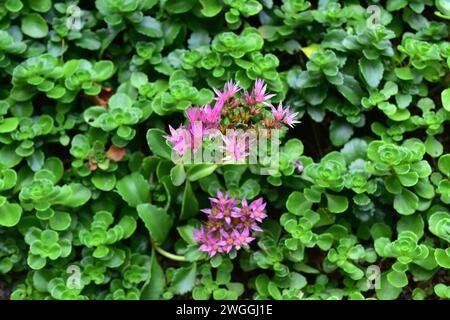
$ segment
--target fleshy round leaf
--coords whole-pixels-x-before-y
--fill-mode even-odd
[[[403,188],[401,193],[395,196],[394,201],[394,207],[398,213],[405,215],[410,215],[414,213],[417,209],[419,204],[419,198],[412,192],[407,189]]]
[[[326,196],[328,204],[328,209],[333,213],[341,213],[347,210],[348,206],[348,199],[344,196],[337,195],[333,195],[326,192]]]
[[[42,38],[46,37],[49,31],[47,23],[41,15],[37,13],[32,13],[23,17],[21,23],[21,28],[23,33],[33,38]]]
[[[8,227],[12,227],[16,225],[20,220],[22,213],[22,209],[19,204],[11,203],[4,203],[4,204],[0,206],[0,225],[3,226]]]
[[[450,177],[450,154],[447,154],[440,157],[438,163],[439,170],[446,175]]]

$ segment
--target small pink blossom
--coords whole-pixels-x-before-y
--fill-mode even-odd
[[[257,221],[250,217],[245,217],[243,216],[236,226],[236,228],[240,230],[246,228],[252,231],[261,232],[263,231],[261,227],[259,226]]]
[[[249,230],[258,232],[262,232],[264,230],[253,220],[247,220],[242,223],[242,225],[244,228],[248,228]]]
[[[94,171],[96,170],[98,166],[94,163],[93,163],[91,159],[89,161],[89,169],[90,171]]]
[[[196,121],[194,122],[189,124],[188,136],[189,135],[190,135],[191,141],[191,146],[194,153],[202,146],[203,139],[205,134],[205,131],[203,127],[203,123],[200,121]]]
[[[276,108],[272,105],[270,106],[271,108],[272,113],[276,122],[280,122],[282,121],[286,111],[283,109],[281,101],[278,105],[278,107]]]
[[[298,112],[294,113],[291,113],[288,106],[285,111],[285,116],[283,120],[283,121],[287,126],[288,124],[291,128],[295,125],[293,124],[299,123],[299,121],[295,120],[295,118],[298,114]]]
[[[234,97],[237,92],[241,90],[239,86],[239,82],[235,83],[231,80],[225,84],[224,87],[223,92],[219,91],[218,89],[214,88],[213,89],[217,96],[215,99],[220,105],[224,105],[228,102],[230,98]]]
[[[201,242],[205,241],[205,230],[203,224],[198,230],[196,229],[193,230],[193,236],[192,238],[194,241]]]
[[[209,197],[210,201],[212,205],[216,205],[220,207],[221,208],[231,208],[235,206],[237,202],[237,198],[235,197],[230,198],[230,194],[228,190],[224,195],[220,190],[217,190],[217,198]]]
[[[254,98],[253,93],[251,94],[248,93],[248,91],[244,89],[244,92],[243,97],[246,103],[251,106],[252,106],[256,104],[255,96]]]
[[[234,244],[237,250],[238,248],[238,250],[242,247],[248,247],[248,244],[255,239],[254,237],[250,237],[249,234],[249,229],[245,228],[240,234],[239,231],[235,230],[233,230],[232,235],[234,238]]]
[[[248,217],[250,217],[250,208],[246,199],[244,198],[241,202],[241,206],[240,208],[236,207],[233,212],[232,216],[236,218],[240,218],[240,219],[244,220]]]
[[[213,132],[216,132],[221,120],[222,105],[217,102],[213,109],[208,102],[204,107],[199,107],[195,109],[191,106],[184,111],[189,121],[188,126],[190,132],[193,137],[194,141],[194,152],[197,150],[199,145],[201,145],[200,141],[206,136],[211,136]]]
[[[277,94],[266,94],[266,90],[267,86],[264,81],[265,80],[259,79],[255,79],[254,89],[252,90],[252,94],[254,97],[255,102],[260,103],[268,104],[266,101],[275,96]]]
[[[262,197],[254,201],[249,205],[247,200],[244,198],[241,203],[241,208],[235,208],[232,215],[233,217],[241,219],[241,223],[238,224],[238,227],[243,228],[247,228],[253,231],[259,232],[263,230],[257,225],[257,222],[263,222],[261,221],[268,216],[263,212],[266,204],[262,201]]]
[[[258,198],[251,203],[249,207],[250,209],[250,217],[256,221],[261,222],[262,222],[263,219],[267,217],[267,213],[266,215],[264,212],[266,205],[262,198]]]
[[[175,130],[172,126],[169,125],[169,129],[171,134],[171,136],[165,135],[166,136],[162,136],[167,140],[173,143],[173,148],[179,155],[183,155],[185,153],[186,149],[190,148],[191,144],[191,143],[188,131],[182,128],[182,126]]]
[[[221,245],[223,252],[229,253],[232,249],[234,245],[235,241],[235,238],[234,238],[232,233],[230,234],[224,230],[222,228],[220,231],[220,236],[221,234],[222,238],[219,242],[219,245]]]
[[[297,113],[292,113],[287,106],[284,110],[281,101],[276,109],[273,105],[270,106],[271,110],[274,117],[275,121],[279,123],[282,122],[291,127],[295,124],[300,122],[294,119],[299,114]]]
[[[203,243],[199,248],[200,251],[206,252],[208,253],[210,257],[212,257],[218,253],[221,248],[218,239],[215,238],[209,235],[207,235],[204,242]]]
[[[201,117],[203,124],[204,124],[206,129],[217,128],[220,123],[221,119],[222,104],[218,103],[215,104],[214,108],[211,108],[210,104],[208,102],[204,107],[202,111],[203,111],[202,118]]]
[[[223,219],[227,224],[231,224],[232,212],[233,212],[232,209],[228,208],[224,208],[218,212],[216,216],[217,219]]]
[[[195,109],[190,105],[188,110],[185,110],[185,113],[190,123],[193,123],[197,121],[201,121],[203,112],[201,108],[198,107]]]

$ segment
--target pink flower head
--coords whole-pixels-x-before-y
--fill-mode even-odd
[[[298,112],[294,113],[291,113],[289,109],[289,107],[287,107],[285,111],[285,118],[284,116],[283,122],[288,125],[292,128],[294,125],[295,124],[300,122],[294,119],[298,114]]]
[[[256,221],[249,217],[245,218],[244,218],[237,224],[236,228],[240,230],[242,229],[246,229],[257,232],[261,232],[264,230],[258,225],[257,221]]]
[[[201,209],[200,211],[208,215],[213,215],[213,211],[212,208],[204,208],[206,209]]]
[[[231,80],[225,84],[224,87],[223,92],[219,91],[218,89],[214,88],[213,89],[217,96],[215,99],[221,105],[223,105],[227,103],[230,98],[234,97],[235,94],[241,89],[239,86],[239,82],[235,83]]]
[[[238,207],[236,197],[230,198],[229,192],[223,193],[217,189],[217,198],[210,197],[211,204],[211,208],[200,210],[208,215],[208,222],[198,230],[194,230],[193,239],[201,244],[198,250],[209,253],[210,258],[218,253],[228,253],[234,249],[238,250],[243,247],[248,247],[249,243],[256,238],[250,236],[251,231],[259,232],[264,231],[258,225],[267,215],[263,212],[266,205],[262,198],[257,199],[250,203],[244,198]]]
[[[261,222],[263,222],[261,221],[268,216],[264,212],[266,205],[262,198],[258,198],[251,203],[249,207],[250,209],[250,217],[256,221]]]
[[[268,104],[266,101],[271,98],[275,96],[277,94],[265,94],[267,85],[265,84],[264,80],[256,78],[254,85],[254,89],[252,90],[252,94],[254,97],[255,102],[260,103]]]
[[[206,237],[205,236],[205,230],[203,225],[199,228],[201,229],[195,229],[193,230],[193,234],[194,234],[192,238],[195,241],[201,242],[205,241]]]
[[[217,192],[217,198],[209,197],[212,206],[216,206],[222,209],[223,208],[228,208],[232,209],[236,204],[237,202],[237,198],[235,197],[230,198],[230,194],[228,190],[225,194],[225,196],[219,189],[215,192]]]
[[[193,123],[197,121],[202,121],[203,111],[202,109],[198,107],[195,109],[190,105],[188,110],[185,110],[185,113],[190,123]]]
[[[220,249],[220,245],[218,239],[214,237],[210,234],[206,234],[206,236],[204,240],[202,245],[200,245],[199,250],[208,253],[210,257],[212,257],[218,253]]]
[[[234,245],[235,241],[235,237],[234,239],[232,232],[231,234],[222,229],[220,230],[220,234],[222,238],[219,242],[219,246],[220,245],[223,252],[229,253],[232,249]]]
[[[171,125],[169,125],[169,129],[171,134],[170,136],[167,135],[163,136],[165,139],[173,143],[173,148],[179,155],[183,155],[188,148],[189,148],[191,143],[190,140],[190,136],[187,130],[183,129],[181,124],[179,128],[175,130]]]
[[[221,137],[225,143],[225,147],[221,147],[226,151],[226,155],[223,161],[230,161],[232,160],[237,161],[241,161],[245,160],[250,153],[247,151],[248,147],[246,141],[245,134],[239,137],[237,131],[233,131],[231,135],[223,136]]]
[[[262,197],[254,201],[249,205],[246,199],[244,198],[241,203],[241,208],[235,208],[232,216],[236,218],[240,218],[241,222],[238,225],[239,228],[246,228],[250,230],[259,232],[263,230],[258,226],[257,222],[263,222],[261,221],[268,216],[262,211],[265,209],[266,203],[264,203]]]
[[[204,107],[203,109],[202,120],[203,123],[207,129],[212,128],[217,128],[220,123],[221,119],[222,104],[217,102],[214,107],[215,108],[211,108],[209,101]]]
[[[254,95],[253,97],[253,93],[251,94],[249,94],[247,90],[244,89],[244,92],[243,97],[247,105],[248,105],[252,106],[256,104],[256,101]]]
[[[238,250],[242,247],[248,247],[248,244],[255,239],[254,237],[250,237],[249,234],[249,229],[245,228],[241,233],[235,229],[234,231],[233,229],[232,235],[234,238],[234,244],[237,250],[238,248]]]
[[[272,113],[276,122],[280,122],[282,121],[286,111],[284,110],[283,109],[281,101],[278,105],[278,107],[276,108],[272,105],[270,105]]]
[[[232,212],[232,217],[237,218],[244,220],[250,217],[250,208],[246,199],[244,198],[241,202],[241,207],[235,207],[233,213]]]
[[[270,106],[271,110],[274,117],[275,121],[279,123],[282,122],[291,127],[295,124],[300,122],[294,119],[299,114],[290,112],[289,107],[286,107],[284,110],[281,101],[276,109],[273,105]]]
[[[232,208],[223,208],[223,209],[218,211],[216,217],[216,219],[223,219],[227,224],[231,224],[232,212]]]
[[[235,197],[229,198],[229,192],[226,192],[225,195],[219,190],[217,190],[217,198],[209,197],[212,208],[202,209],[201,211],[207,214],[211,219],[219,220],[224,219],[225,223],[230,224],[234,208],[237,202],[237,198]]]
[[[245,223],[244,221],[244,227],[249,229],[253,231],[260,232],[264,231],[263,230],[253,219],[251,222],[252,223]]]
[[[211,108],[210,104],[208,103],[203,107],[199,107],[195,109],[191,105],[189,109],[185,110],[186,115],[189,121],[188,127],[191,134],[193,138],[193,149],[195,153],[201,145],[202,139],[206,136],[210,136],[217,133],[217,129],[220,123],[221,119],[222,104],[216,103],[215,107]]]

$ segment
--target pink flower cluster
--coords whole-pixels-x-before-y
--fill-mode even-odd
[[[223,161],[234,160],[239,161],[243,160],[248,156],[246,139],[236,139],[236,135],[225,138],[225,133],[227,129],[246,128],[254,128],[258,126],[268,129],[274,128],[278,129],[285,125],[292,127],[299,121],[294,120],[298,113],[291,112],[288,107],[284,108],[281,101],[276,108],[267,101],[276,95],[266,93],[267,86],[264,81],[260,79],[256,79],[254,87],[250,93],[231,80],[226,83],[222,91],[215,88],[213,89],[216,95],[214,107],[208,102],[205,106],[195,108],[191,106],[185,111],[188,121],[184,128],[181,124],[178,130],[169,125],[170,135],[165,135],[164,138],[173,143],[173,149],[182,157],[188,149],[196,152],[202,144],[203,139],[216,135],[221,135],[225,145],[224,149],[229,155]],[[241,95],[237,94],[242,91]],[[270,111],[265,108],[269,107]]]
[[[281,101],[278,106],[278,108],[276,108],[272,105],[270,105],[273,116],[276,123],[283,123],[293,128],[294,124],[299,123],[299,121],[295,120],[295,116],[296,117],[298,113],[291,113],[288,106],[285,110],[283,107]]]
[[[238,207],[238,199],[235,197],[230,198],[229,192],[223,193],[217,190],[217,198],[210,198],[211,208],[200,210],[208,215],[208,221],[197,230],[194,230],[194,240],[200,243],[199,251],[207,252],[210,258],[218,253],[228,253],[233,249],[238,250],[243,247],[248,247],[249,243],[256,238],[249,236],[252,231],[259,232],[263,230],[258,226],[267,215],[265,211],[266,204],[261,197],[250,203],[244,198]]]

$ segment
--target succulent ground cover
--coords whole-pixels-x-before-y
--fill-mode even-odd
[[[450,22],[449,0],[326,1],[284,0],[98,0],[94,1],[0,0],[0,299],[417,299],[450,299]],[[252,158],[252,148],[262,137],[269,141],[263,157]]]

